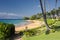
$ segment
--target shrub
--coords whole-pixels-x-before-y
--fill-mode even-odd
[[[4,40],[5,38],[5,36],[3,32],[0,32],[0,40]]]
[[[29,17],[24,17],[23,19],[25,20],[29,20]]]
[[[55,31],[55,29],[51,29],[50,32],[54,33]]]
[[[24,31],[20,31],[19,35],[20,35],[21,38],[24,34]]]
[[[55,29],[56,29],[60,28],[60,26],[54,26],[54,25],[50,28]]]
[[[28,30],[23,33],[27,36],[30,36],[39,35],[41,31],[40,30],[30,29],[32,30]]]
[[[46,30],[45,35],[46,33],[46,35],[50,33],[50,30]]]
[[[46,35],[50,33],[54,33],[55,31],[55,29],[49,29],[51,30],[46,30],[45,35],[46,33]]]
[[[0,33],[1,35],[0,35],[0,38],[4,39],[5,40],[7,38],[11,37],[12,35],[14,35],[15,32],[15,26],[13,24],[7,24],[7,23],[0,23]],[[5,39],[4,38],[5,38]],[[0,40],[1,40],[1,39]]]

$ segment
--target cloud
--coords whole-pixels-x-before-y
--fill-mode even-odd
[[[20,14],[13,13],[1,12],[0,13],[0,19],[19,19],[21,17]]]
[[[0,15],[4,15],[13,16],[17,16],[17,14],[13,13],[12,13],[0,12]]]

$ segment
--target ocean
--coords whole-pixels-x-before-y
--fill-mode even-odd
[[[27,21],[26,20],[18,19],[0,19],[0,22],[2,22],[10,24],[14,24],[16,26],[23,25],[27,24]]]

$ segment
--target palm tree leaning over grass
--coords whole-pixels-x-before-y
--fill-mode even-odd
[[[42,0],[40,0],[40,4],[43,16],[44,21],[47,29],[46,31],[50,31],[49,25],[48,25],[46,16],[46,12],[45,1],[47,0],[44,0],[44,8],[43,5]]]

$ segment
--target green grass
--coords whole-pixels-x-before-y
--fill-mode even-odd
[[[48,24],[50,25],[54,24],[55,20],[49,19],[47,19]]]
[[[59,31],[54,32],[56,33],[51,33],[47,35],[45,33],[35,36],[29,37],[23,36],[22,39],[25,40],[60,40],[60,35],[59,37],[60,33],[60,28]],[[54,22],[55,20],[48,19],[48,23],[50,24]],[[55,26],[60,26],[60,21],[57,21],[55,24]]]
[[[60,21],[58,21],[54,24],[57,26],[60,26]]]
[[[56,33],[51,33],[48,35],[43,34],[38,36],[29,37],[23,36],[23,40],[60,40],[60,35],[59,37],[60,33],[60,32],[54,32]]]
[[[53,19],[47,19],[47,21],[49,25],[53,24],[56,20],[55,19],[51,20]],[[42,19],[38,19],[41,21],[43,21],[43,18],[40,18]]]

